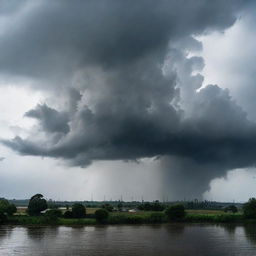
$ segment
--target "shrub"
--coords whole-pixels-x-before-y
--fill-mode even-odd
[[[98,222],[102,222],[107,219],[109,214],[108,211],[107,211],[104,209],[99,209],[95,211],[95,217]]]
[[[32,196],[29,202],[28,209],[28,214],[31,216],[36,216],[40,215],[41,211],[43,211],[47,209],[47,203],[46,201],[41,194],[37,194],[33,196]]]
[[[73,215],[71,211],[66,211],[63,215],[63,217],[69,219],[73,217]]]
[[[8,215],[11,216],[18,211],[17,210],[17,209],[15,205],[14,204],[10,204],[8,200],[4,199],[0,199],[0,211],[3,212],[3,213]]]
[[[112,212],[113,210],[113,206],[109,204],[103,204],[101,208],[102,208],[108,211],[108,212]]]
[[[243,205],[243,213],[245,218],[255,219],[256,217],[256,199],[254,198],[250,198],[248,202]]]
[[[15,205],[13,204],[9,204],[9,205],[6,210],[6,213],[10,216],[11,216],[18,211],[17,210],[17,209]]]
[[[237,207],[234,205],[230,205],[224,208],[224,212],[228,212],[237,213],[238,211]]]
[[[165,210],[165,214],[169,220],[179,220],[185,217],[185,209],[183,205],[181,204],[178,204],[170,206]]]
[[[163,213],[159,213],[160,212],[156,213],[151,213],[149,218],[149,222],[152,223],[159,223],[164,221],[164,217]]]
[[[61,210],[57,209],[50,209],[52,210],[48,210],[45,214],[45,217],[48,217],[50,219],[57,219],[61,217],[62,215],[62,214]]]
[[[72,208],[72,212],[73,218],[84,218],[86,215],[86,210],[85,206],[79,203],[77,203],[73,205]]]

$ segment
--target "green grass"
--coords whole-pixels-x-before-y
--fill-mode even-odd
[[[190,213],[186,215],[184,221],[187,222],[203,222],[222,223],[236,223],[243,222],[244,220],[242,214],[231,214],[227,213],[215,214],[190,214]]]

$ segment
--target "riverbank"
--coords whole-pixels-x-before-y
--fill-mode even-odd
[[[245,219],[241,213],[231,214],[232,213],[209,214],[199,214],[187,213],[185,217],[181,219],[168,220],[166,216],[163,212],[154,212],[132,213],[121,213],[111,213],[107,219],[101,222],[97,222],[97,220],[91,216],[88,218],[82,218],[78,219],[74,218],[62,218],[50,219],[46,217],[42,216],[32,217],[33,216],[19,215],[13,216],[8,218],[6,224],[21,225],[91,225],[102,224],[100,225],[109,224],[149,224],[164,223],[173,222],[196,223],[256,223],[256,220],[251,220]]]

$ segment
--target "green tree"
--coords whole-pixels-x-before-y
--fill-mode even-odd
[[[254,198],[250,198],[248,202],[243,205],[243,213],[245,218],[255,219],[256,217],[256,199]]]
[[[169,206],[165,211],[165,213],[168,219],[171,220],[179,220],[185,217],[185,209],[183,205],[181,204],[177,204],[175,205]]]
[[[17,207],[13,204],[9,204],[9,205],[6,210],[6,213],[10,216],[11,216],[15,213],[17,212]]]
[[[37,194],[33,196],[32,196],[29,202],[28,209],[28,214],[31,216],[36,216],[40,215],[41,211],[43,211],[47,209],[47,203],[46,201],[41,194]]]
[[[104,209],[108,211],[108,212],[112,212],[113,210],[113,206],[109,204],[103,204],[102,207]]]
[[[6,211],[9,205],[10,205],[8,201],[9,200],[7,200],[3,198],[1,198],[0,201],[0,210],[5,213],[6,213]]]
[[[109,214],[107,210],[103,209],[99,209],[95,211],[95,217],[98,222],[102,222],[106,220],[107,219]]]
[[[17,208],[16,207],[14,204],[10,204],[8,200],[4,199],[0,199],[0,210],[1,212],[10,216],[17,212]]]
[[[72,207],[72,214],[74,218],[84,218],[86,215],[86,210],[85,206],[79,203],[75,203]]]

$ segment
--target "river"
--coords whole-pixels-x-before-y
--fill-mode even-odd
[[[70,227],[62,226],[56,227],[42,226],[38,227],[10,226],[0,226],[0,255],[6,256],[13,255],[39,256],[43,255],[47,256],[82,255],[95,256],[93,255],[115,256],[140,255],[153,256],[183,256],[187,255],[192,256],[218,256],[235,255],[247,256],[256,255],[256,225],[238,226],[234,225],[182,224],[165,224],[163,225],[127,225]]]

